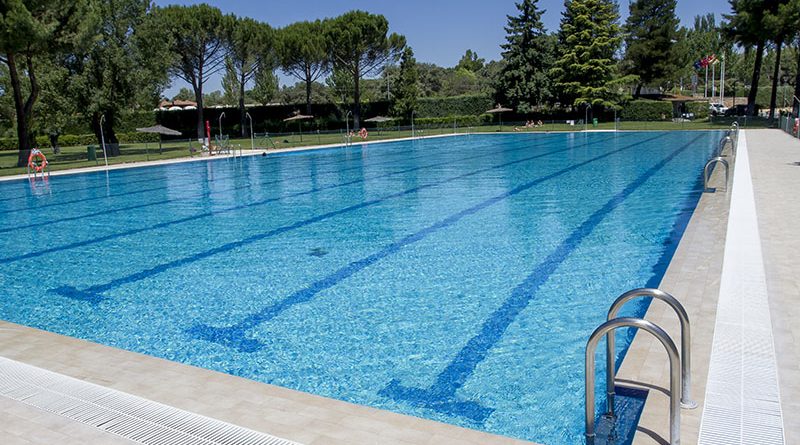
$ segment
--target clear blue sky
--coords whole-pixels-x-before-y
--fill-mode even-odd
[[[516,13],[515,0],[349,0],[345,1],[325,0],[206,0],[205,3],[219,7],[223,12],[252,17],[278,28],[297,21],[337,16],[354,8],[385,15],[389,21],[391,31],[405,35],[418,61],[435,63],[442,66],[454,66],[467,49],[475,50],[479,56],[488,60],[499,59],[501,50],[499,44],[504,43],[506,16]],[[718,14],[730,12],[728,0],[678,0],[677,13],[683,25],[691,26],[694,16],[711,12]],[[539,0],[539,6],[545,10],[544,23],[549,31],[557,31],[564,6],[562,0]],[[154,0],[157,5],[203,3],[203,1],[171,0]],[[623,21],[628,14],[628,0],[622,0],[619,5]],[[219,79],[212,79],[207,86],[207,91],[219,90]],[[184,86],[177,79],[167,95]]]

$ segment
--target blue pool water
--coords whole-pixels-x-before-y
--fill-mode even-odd
[[[623,291],[640,286],[657,286],[701,193],[700,173],[720,135],[712,131],[458,136],[233,160],[229,159],[59,177],[32,185],[25,181],[0,183],[0,283],[5,294],[0,302],[0,319],[329,397],[548,444],[570,444],[583,442],[583,352],[589,333],[603,321],[609,304]],[[644,312],[642,303],[625,309],[628,314]]]

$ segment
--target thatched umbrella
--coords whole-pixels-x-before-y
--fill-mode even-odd
[[[300,142],[302,142],[302,133],[301,120],[307,120],[314,119],[314,115],[304,115],[297,111],[294,115],[290,117],[283,120],[285,122],[298,121],[298,125],[300,136]]]
[[[485,111],[488,114],[497,114],[499,115],[500,127],[500,131],[502,131],[502,113],[506,112],[515,111],[512,109],[503,107],[499,104],[497,104],[495,108],[490,110]]]
[[[388,117],[382,116],[375,116],[375,117],[368,119],[364,120],[364,122],[377,123],[382,123],[389,122],[395,120],[395,118]],[[380,127],[378,127],[378,134],[380,134]]]
[[[159,134],[159,153],[162,154],[162,142],[161,137],[162,135],[173,136],[181,136],[181,133],[178,131],[170,129],[161,125],[156,125],[156,126],[141,128],[137,128],[136,131],[142,133]],[[149,155],[147,141],[146,144],[146,153],[149,161]]]

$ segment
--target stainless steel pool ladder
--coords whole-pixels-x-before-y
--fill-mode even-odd
[[[727,192],[728,188],[729,178],[730,169],[729,164],[723,157],[718,156],[708,161],[705,166],[703,171],[704,185],[704,192],[708,192],[711,190],[708,186],[711,174],[711,167],[720,162],[725,168],[725,191]]]
[[[614,335],[616,330],[623,327],[632,327],[639,328],[653,335],[660,341],[667,351],[670,364],[670,445],[680,445],[680,409],[694,409],[698,405],[691,400],[691,336],[689,319],[684,307],[672,295],[657,289],[635,289],[623,294],[615,300],[608,313],[607,321],[593,332],[586,346],[585,365],[585,389],[586,393],[585,420],[587,443],[592,445],[596,436],[594,411],[595,399],[594,395],[595,385],[595,354],[598,343],[603,336],[607,337],[606,359],[607,365],[606,370],[607,416],[614,418],[615,378],[615,346]],[[627,302],[639,297],[650,297],[666,302],[677,313],[681,326],[681,352],[679,353],[673,341],[665,331],[653,323],[639,318],[616,318],[619,311]]]

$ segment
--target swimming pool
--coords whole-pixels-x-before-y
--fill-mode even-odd
[[[58,177],[32,187],[26,180],[0,184],[0,283],[5,291],[0,318],[51,331],[329,397],[549,444],[580,443],[583,431],[583,349],[590,332],[603,321],[608,306],[623,290],[658,284],[702,190],[701,171],[720,135],[714,132],[649,132],[457,136],[239,159],[227,159]],[[627,314],[643,312],[642,304],[625,309]]]

